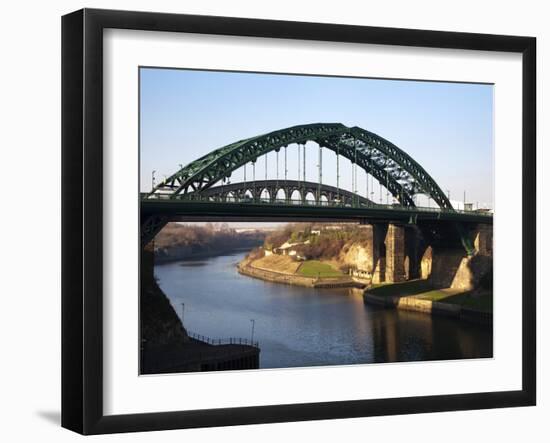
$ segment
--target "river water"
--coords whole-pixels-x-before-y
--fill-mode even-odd
[[[236,265],[244,256],[244,251],[232,254],[197,260],[182,261],[155,266],[155,274],[160,285],[181,318],[183,302],[184,325],[188,330],[213,338],[241,337],[250,339],[254,324],[254,341],[258,341],[261,349],[260,368],[272,368],[388,362],[492,357],[492,328],[443,317],[365,305],[360,295],[354,295],[349,289],[317,289],[271,283],[241,275],[237,272]]]

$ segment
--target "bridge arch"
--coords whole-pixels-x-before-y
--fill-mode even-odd
[[[271,202],[272,200],[272,190],[271,190],[266,187],[262,187],[259,193],[259,197],[261,201]]]
[[[253,183],[238,182],[227,185],[208,188],[196,195],[200,199],[215,197],[216,201],[227,202],[242,200],[246,192],[249,198],[255,195],[257,201],[265,201],[266,191],[269,195],[270,203],[292,202],[296,204],[301,201],[306,204],[318,203],[322,200],[334,206],[345,206],[376,207],[380,205],[364,197],[347,190],[324,184],[291,180],[282,181],[278,180],[260,180]],[[194,200],[195,192],[183,197]]]
[[[303,201],[303,199],[302,190],[297,187],[294,187],[289,189],[289,194],[288,192],[290,203],[296,204]]]
[[[250,162],[255,162],[257,158],[272,151],[277,151],[291,144],[304,144],[309,141],[315,142],[320,146],[331,150],[355,163],[382,184],[402,206],[414,207],[415,203],[413,198],[414,194],[426,194],[442,209],[453,209],[447,197],[432,177],[411,157],[405,152],[387,140],[373,133],[359,127],[348,127],[339,123],[316,123],[296,126],[239,141],[215,150],[187,165],[155,187],[150,195],[163,194],[171,197],[192,194],[202,194],[217,183],[230,177],[233,171]]]

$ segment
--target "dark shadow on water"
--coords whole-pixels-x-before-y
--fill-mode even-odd
[[[51,410],[49,411],[36,411],[36,415],[46,421],[52,424],[59,426],[61,423],[61,412],[56,410]]]
[[[418,312],[398,310],[391,308],[369,306],[370,311],[378,313],[371,318],[370,326],[374,344],[374,362],[384,363],[391,362],[430,361],[437,360],[441,361],[477,358],[493,358],[493,352],[491,327],[480,325],[472,324],[465,327],[461,320],[438,316],[433,316]]]
[[[179,264],[179,265],[183,267],[195,267],[204,266],[208,264],[208,262],[204,261],[184,261]]]

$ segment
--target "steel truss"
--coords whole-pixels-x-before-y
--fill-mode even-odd
[[[176,196],[200,193],[229,178],[233,171],[251,162],[255,163],[259,157],[273,151],[278,151],[292,144],[303,145],[309,141],[315,142],[321,147],[329,149],[348,159],[374,177],[380,184],[384,186],[401,205],[408,207],[415,206],[414,195],[420,193],[429,196],[442,209],[452,209],[450,201],[432,177],[409,155],[387,140],[373,133],[358,127],[348,127],[339,123],[317,123],[295,126],[239,141],[215,150],[185,166],[156,186],[149,196],[155,197],[159,195]]]

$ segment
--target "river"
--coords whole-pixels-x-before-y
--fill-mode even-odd
[[[473,324],[450,318],[364,305],[361,295],[354,295],[349,289],[315,289],[267,282],[238,274],[236,264],[245,256],[243,252],[196,260],[181,261],[155,266],[155,276],[180,318],[184,302],[184,325],[188,330],[213,338],[240,337],[251,339],[254,324],[254,341],[258,341],[261,349],[260,368],[270,368],[354,364],[380,362],[439,360],[492,357],[492,327]]]

